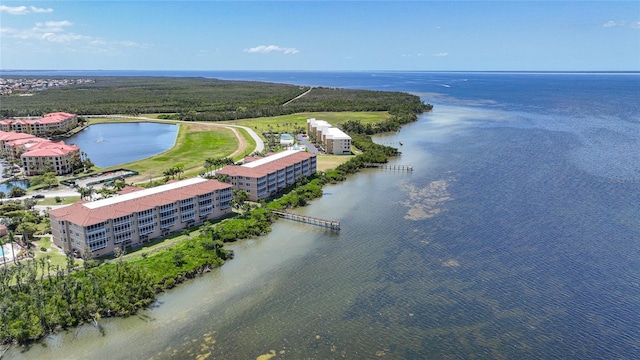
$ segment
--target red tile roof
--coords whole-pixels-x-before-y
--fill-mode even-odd
[[[21,157],[41,157],[58,156],[65,155],[70,153],[80,151],[79,147],[75,145],[68,145],[63,142],[41,142],[29,147],[27,151],[22,154],[21,153]]]
[[[133,213],[151,209],[155,207],[215,191],[230,188],[232,185],[212,180],[193,178],[171,184],[143,190],[137,191],[116,197],[91,202],[83,201],[77,202],[69,206],[52,210],[49,213],[53,220],[65,220],[83,226],[96,224]]]
[[[8,132],[0,131],[0,141],[5,141],[5,142],[22,139],[31,138],[36,138],[36,136],[31,134],[24,133]]]

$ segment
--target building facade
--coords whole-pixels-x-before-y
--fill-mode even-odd
[[[104,256],[112,253],[116,247],[125,248],[141,244],[152,239],[185,229],[222,216],[231,212],[232,186],[218,181],[199,178],[192,178],[148,189],[141,189],[110,198],[103,199],[91,202],[81,201],[69,206],[49,211],[52,234],[54,243],[65,251],[81,255],[87,250],[96,256]]]
[[[15,149],[12,145],[17,141],[32,141],[29,139],[38,139],[34,135],[23,133],[0,131],[0,150],[4,156],[12,160],[16,158]]]
[[[31,176],[41,174],[51,170],[58,175],[70,174],[73,170],[73,164],[80,159],[80,148],[75,145],[67,145],[63,142],[49,142],[36,143],[19,156],[22,163],[22,167],[26,176]]]
[[[351,154],[351,137],[349,136],[339,129],[331,126],[330,124],[323,120],[317,120],[314,118],[309,118],[307,121],[307,133],[314,136],[324,147],[325,152],[329,154],[342,155]]]
[[[299,177],[307,177],[313,175],[316,171],[316,155],[311,153],[298,150],[287,150],[261,158],[246,158],[244,165],[228,165],[216,173],[229,176],[231,185],[235,188],[247,191],[249,195],[248,199],[252,201],[269,198],[285,188],[294,184]]]
[[[63,142],[56,142],[46,139],[37,137],[31,134],[0,131],[0,150],[2,154],[7,160],[11,161],[19,159],[26,176],[38,175],[47,171],[52,171],[59,175],[67,174],[73,172],[73,164],[80,159],[80,148],[75,145],[68,145]]]
[[[0,121],[0,131],[32,134],[36,136],[48,136],[59,133],[64,133],[78,126],[77,115],[63,112],[45,114],[42,118],[32,119],[4,119]]]

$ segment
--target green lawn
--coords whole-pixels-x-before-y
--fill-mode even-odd
[[[72,196],[70,197],[60,197],[61,201],[62,202],[56,202],[55,198],[51,198],[39,199],[38,198],[37,205],[44,206],[66,205],[74,203],[80,200],[80,196]]]
[[[137,171],[142,175],[161,176],[163,171],[171,167],[181,165],[186,170],[200,167],[204,164],[204,160],[208,158],[227,157],[235,151],[238,145],[237,139],[232,131],[224,128],[205,125],[181,123],[175,146],[171,149],[167,151],[149,158],[100,170],[109,170],[119,168],[124,168]]]
[[[50,236],[44,236],[33,242],[35,245],[34,253],[36,261],[41,258],[49,258],[52,269],[52,273],[56,265],[62,269],[66,269],[66,256],[60,252],[58,248],[54,246]],[[44,252],[40,250],[43,247],[48,250]]]
[[[386,112],[318,112],[314,113],[300,113],[280,116],[238,120],[222,122],[223,123],[239,125],[250,127],[260,135],[263,132],[269,131],[269,125],[276,132],[292,132],[296,128],[302,127],[306,129],[306,120],[309,118],[315,118],[319,120],[324,120],[335,126],[339,123],[351,120],[357,120],[364,124],[369,123],[376,123],[386,120],[390,115]]]

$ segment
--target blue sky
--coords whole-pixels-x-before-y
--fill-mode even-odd
[[[424,1],[110,1],[2,1],[0,5],[0,69],[202,70],[409,70],[442,71],[468,70],[477,71],[640,71],[640,1]]]

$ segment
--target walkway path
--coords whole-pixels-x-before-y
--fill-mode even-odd
[[[294,101],[308,94],[313,88],[310,88],[310,89],[294,98],[284,103],[282,106],[285,106]]]
[[[255,131],[249,127],[229,124],[220,124],[213,122],[191,121],[171,120],[167,120],[144,117],[136,116],[138,117],[128,116],[126,117],[143,120],[162,122],[196,124],[221,127],[229,129],[233,131],[240,144],[239,148],[229,157],[232,157],[238,154],[245,152],[247,143],[241,133],[236,129],[241,128],[247,131],[248,133],[256,143],[256,148],[252,152],[262,152],[264,149],[264,143]],[[101,117],[116,117],[117,115],[106,116],[99,116]],[[124,116],[117,116],[121,118]],[[94,117],[99,117],[97,116],[91,116]]]

